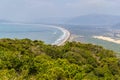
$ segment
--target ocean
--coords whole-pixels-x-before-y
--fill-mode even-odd
[[[62,38],[64,34],[63,31],[58,28],[54,26],[49,25],[35,24],[0,24],[0,38],[9,38],[13,39],[17,38],[18,39],[22,39],[27,38],[33,40],[39,40],[43,41],[48,44],[52,44],[59,40],[60,40],[61,36]]]

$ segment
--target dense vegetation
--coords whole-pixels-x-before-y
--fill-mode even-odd
[[[90,44],[84,44],[77,42],[68,42],[63,46],[57,46],[47,45],[40,41],[34,40],[36,41],[32,41],[28,39],[20,39],[22,40],[14,39],[16,40],[8,39],[0,39],[0,80],[120,80],[120,60],[117,58],[116,57],[114,52],[112,51],[103,49],[102,47]]]

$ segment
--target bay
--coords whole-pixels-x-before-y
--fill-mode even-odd
[[[48,44],[51,44],[58,40],[63,34],[63,33],[60,29],[55,27],[55,26],[48,25],[38,24],[0,24],[0,38],[9,38],[16,39],[14,38],[20,39],[29,38],[27,39],[37,40],[41,40]]]

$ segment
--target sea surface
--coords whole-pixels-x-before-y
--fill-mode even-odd
[[[60,29],[50,25],[35,24],[0,24],[0,38],[9,38],[16,39],[14,38],[20,39],[29,38],[27,39],[37,40],[41,40],[48,44],[51,44],[60,39],[63,35],[63,33]]]

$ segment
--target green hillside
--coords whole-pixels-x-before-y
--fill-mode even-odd
[[[0,80],[120,80],[120,59],[119,59],[114,55],[116,55],[113,51],[107,50],[103,48],[100,46],[98,46],[90,44],[84,44],[76,42],[68,42],[63,46],[57,46],[47,45],[42,42],[43,41],[38,41],[36,40],[32,41],[28,39],[20,39],[22,40],[14,39],[16,40],[8,39],[0,39]]]

